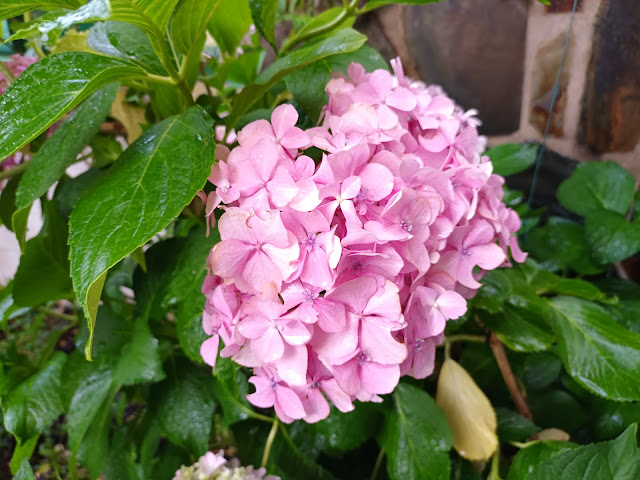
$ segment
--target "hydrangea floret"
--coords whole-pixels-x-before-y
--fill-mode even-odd
[[[176,473],[173,480],[280,480],[280,477],[272,475],[265,475],[267,471],[263,468],[255,470],[253,466],[243,467],[238,460],[234,458],[230,460],[225,459],[223,450],[216,453],[212,452],[208,452],[204,455],[194,464],[190,466],[182,466]]]
[[[220,354],[254,370],[250,381],[256,388],[247,398],[256,407],[273,407],[284,423],[299,419],[314,423],[329,416],[330,402],[343,413],[354,409],[353,401],[381,401],[380,395],[392,392],[403,374],[422,379],[433,372],[436,346],[442,342],[446,321],[462,317],[485,272],[509,264],[509,253],[517,263],[526,259],[513,234],[520,228],[519,216],[502,202],[504,178],[493,174],[489,158],[481,155],[486,143],[478,134],[476,112],[462,110],[439,87],[408,80],[398,59],[391,63],[395,74],[380,69],[368,74],[360,64],[350,64],[347,76],[335,75],[325,87],[329,98],[320,126],[304,131],[296,126],[299,114],[291,104],[275,108],[270,120],[256,120],[237,133],[238,146],[231,151],[221,146],[209,180],[215,188],[205,197],[207,215],[215,222],[214,209],[223,209],[218,224],[221,241],[211,250],[210,273],[203,286],[206,301],[203,318],[204,328],[209,337],[200,349],[206,363],[215,367],[221,338],[224,344]],[[321,152],[316,162],[309,155],[312,147]]]

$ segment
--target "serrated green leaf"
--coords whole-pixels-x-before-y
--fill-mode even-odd
[[[361,47],[366,42],[366,37],[351,29],[341,29],[333,35],[310,45],[303,47],[276,61],[260,74],[254,83],[248,86],[237,96],[232,110],[227,121],[227,126],[232,127],[250,108],[258,100],[277,82],[294,71],[316,61],[333,55],[351,52]]]
[[[78,23],[93,22],[107,19],[111,15],[109,0],[89,0],[86,4],[73,11],[63,11],[60,13],[45,14],[34,21],[29,23],[27,27],[18,30],[6,40],[7,42],[34,37],[40,38],[44,42],[48,41],[48,35],[52,32],[60,32]]]
[[[560,296],[551,299],[549,303],[555,311],[552,321],[552,326],[558,338],[562,360],[568,373],[581,385],[595,394],[617,401],[625,401],[640,400],[640,385],[637,374],[640,370],[640,334],[626,330],[617,323],[606,309],[594,303],[577,298]]]
[[[603,162],[593,161],[578,165],[570,178],[562,182],[557,191],[557,198],[564,207],[582,216],[587,216],[591,213],[598,213],[602,208],[623,215],[627,213],[634,194],[634,179],[632,175],[617,163],[611,161]]]
[[[162,65],[146,33],[135,25],[119,21],[108,21],[103,23],[97,23],[90,29],[87,41],[89,46],[95,51],[102,54],[131,61],[150,72],[159,75],[167,75],[166,71]]]
[[[65,52],[47,57],[32,65],[15,80],[0,98],[0,158],[5,158],[27,144],[92,93],[107,84],[132,77],[144,75],[144,71],[128,62],[83,52]]]
[[[71,273],[76,293],[88,319],[92,331],[101,286],[98,282],[112,266],[148,241],[171,222],[204,186],[214,159],[214,142],[212,132],[212,119],[197,105],[181,115],[167,119],[148,130],[121,155],[98,185],[79,200],[71,215],[70,221]],[[91,346],[88,342],[88,357]]]
[[[381,55],[371,47],[365,45],[350,53],[331,56],[317,61],[288,75],[285,79],[285,83],[295,99],[305,111],[314,120],[318,118],[323,106],[327,104],[328,98],[325,89],[332,73],[337,72],[346,74],[348,66],[352,62],[360,63],[368,73],[376,69],[387,69],[387,63]]]
[[[636,443],[637,425],[633,424],[626,429],[617,439],[611,441],[583,446],[559,453],[548,460],[534,467],[532,472],[527,476],[525,480],[547,480],[553,478],[568,480],[634,480],[640,477],[640,452]]]
[[[20,217],[22,210],[28,209],[35,200],[46,193],[49,188],[63,175],[66,168],[73,162],[89,141],[99,130],[107,116],[119,86],[116,82],[94,93],[83,102],[74,113],[72,117],[55,130],[50,138],[46,140],[30,162],[28,167],[22,176],[16,192],[15,211],[12,218]],[[12,225],[17,235],[25,235],[20,231],[21,225],[12,221]]]
[[[208,24],[217,11],[217,9],[222,0],[181,0],[176,9],[171,27],[171,36],[177,51],[185,55],[189,55],[201,36],[205,33]]]
[[[275,40],[275,33],[274,29],[275,25],[275,18],[279,0],[249,0],[249,5],[253,22],[257,30],[274,49],[277,52],[277,48]]]
[[[220,49],[229,54],[233,55],[240,42],[248,30],[252,22],[250,9],[248,0],[221,0],[218,6],[215,14],[210,20],[207,27],[209,31],[216,41]]]
[[[536,289],[539,294],[552,293],[564,295],[569,295],[584,298],[588,300],[594,300],[603,301],[608,300],[606,296],[598,287],[591,283],[582,279],[562,277],[553,273],[543,269],[530,258],[524,263],[517,266],[524,274],[529,284]]]
[[[538,153],[539,145],[531,143],[517,144],[505,144],[490,148],[484,154],[489,156],[493,167],[493,173],[504,176],[512,175],[525,170],[533,165],[536,161]]]
[[[362,13],[370,11],[377,8],[392,4],[401,4],[418,5],[422,5],[432,3],[439,3],[445,0],[369,0],[362,9]]]
[[[640,403],[635,402],[631,403],[622,403],[598,399],[592,403],[591,416],[593,423],[594,437],[598,440],[606,440],[614,438],[621,434],[628,425],[640,422]]]
[[[12,0],[0,4],[0,20],[8,19],[33,10],[50,10],[58,8],[66,8],[73,9],[81,6],[82,2],[79,0]]]
[[[585,220],[585,234],[587,242],[590,246],[592,256],[597,263],[608,264],[623,260],[640,251],[640,223],[630,222],[621,214],[599,208],[601,209],[590,211]]]
[[[18,305],[35,307],[47,301],[73,297],[73,290],[70,277],[67,240],[68,236],[68,225],[59,215],[53,202],[45,202],[43,208],[46,222],[41,234],[27,242],[25,251],[21,258],[14,280],[14,299]]]
[[[384,449],[388,456],[387,471],[392,480],[429,479],[449,479],[450,468],[449,451],[453,445],[453,437],[444,413],[427,393],[411,385],[400,383],[394,393],[395,408],[386,421],[385,430],[382,439]]]
[[[25,441],[33,436],[41,433],[55,421],[63,411],[62,401],[60,397],[61,374],[67,356],[61,352],[57,352],[52,357],[50,361],[37,373],[21,383],[11,392],[3,403],[4,425],[7,431],[11,433],[20,441]]]
[[[212,418],[215,408],[211,377],[194,368],[189,362],[176,360],[172,367],[168,369],[168,378],[164,381],[153,386],[151,398],[153,399],[155,411],[164,432],[171,441],[179,445],[183,445],[197,458],[208,450],[209,441],[212,425]]]
[[[534,467],[550,459],[561,452],[577,447],[577,445],[571,442],[554,441],[549,440],[545,441],[539,441],[528,445],[520,450],[514,458],[506,480],[524,480]]]

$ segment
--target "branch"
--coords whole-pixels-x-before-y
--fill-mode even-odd
[[[489,339],[489,343],[497,362],[506,385],[518,411],[522,416],[533,422],[533,417],[525,398],[520,390],[512,370],[503,345],[496,336],[494,332],[491,332]]]

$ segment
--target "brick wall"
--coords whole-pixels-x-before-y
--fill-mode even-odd
[[[549,8],[534,0],[448,0],[442,3],[420,6],[394,5],[373,13],[360,21],[359,27],[369,35],[371,43],[388,57],[400,55],[407,66],[407,72],[430,83],[439,83],[465,108],[477,108],[484,123],[481,131],[488,136],[490,144],[542,139],[548,116],[552,90],[563,52],[574,0],[553,0]],[[580,0],[574,23],[559,96],[556,103],[547,144],[549,148],[567,157],[583,161],[603,158],[615,160],[640,178],[640,0]]]

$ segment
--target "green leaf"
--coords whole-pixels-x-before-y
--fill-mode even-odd
[[[532,229],[525,238],[524,246],[525,250],[530,252],[536,260],[540,262],[540,267],[552,271],[570,269],[582,274],[590,275],[601,272],[604,268],[598,265],[591,259],[590,248],[587,243],[585,237],[584,227],[572,221],[557,217],[550,217],[545,226]]]
[[[217,9],[222,0],[181,0],[176,9],[171,27],[171,36],[175,47],[178,52],[188,56],[202,35],[204,35],[208,24],[217,11]]]
[[[360,11],[363,13],[370,11],[377,8],[392,4],[401,4],[418,5],[422,5],[432,3],[439,3],[445,0],[369,0]]]
[[[626,427],[632,423],[636,423],[640,422],[640,403],[623,403],[601,400],[599,399],[593,402],[591,413],[593,420],[594,437],[599,440],[605,440],[613,438],[621,434]]]
[[[534,442],[521,449],[514,458],[506,480],[525,480],[534,467],[548,460],[562,452],[577,447],[577,445],[571,442],[567,442],[549,440]]]
[[[197,105],[181,115],[167,119],[148,130],[124,152],[98,185],[79,200],[70,217],[70,242],[71,274],[77,295],[92,330],[104,275],[113,265],[147,242],[158,232],[165,228],[193,198],[204,185],[214,159],[214,142],[212,132],[212,119]],[[91,337],[87,346],[87,355],[90,359]]]
[[[556,313],[552,318],[552,326],[557,335],[562,359],[567,371],[579,384],[596,394],[617,401],[625,401],[640,400],[640,385],[637,378],[640,367],[640,335],[626,330],[617,323],[606,309],[594,303],[576,298],[559,296],[549,300]]]
[[[525,263],[519,265],[518,267],[524,274],[529,284],[534,287],[539,294],[551,293],[575,296],[591,300],[605,301],[607,298],[605,294],[593,284],[582,279],[561,277],[553,273],[543,269],[531,259],[527,259]]]
[[[512,441],[522,441],[529,437],[541,429],[526,418],[511,410],[501,407],[497,407],[495,410],[498,421],[497,432],[499,438],[501,442]]]
[[[87,41],[89,46],[98,53],[130,61],[152,73],[160,75],[167,75],[166,71],[162,65],[147,35],[138,26],[119,21],[108,21],[103,23],[97,23],[90,29]]]
[[[450,463],[448,453],[453,444],[453,438],[445,416],[432,398],[425,392],[411,385],[400,383],[394,393],[395,409],[387,419],[384,435],[382,440],[384,449],[388,456],[387,469],[391,480],[429,479],[449,479]]]
[[[64,10],[60,13],[45,14],[34,21],[29,23],[27,27],[18,30],[6,40],[7,42],[29,38],[36,37],[47,43],[49,39],[49,35],[52,31],[56,37],[64,30],[76,24],[104,20],[110,16],[110,11],[109,0],[89,0],[86,4],[73,11],[68,11]]]
[[[621,214],[602,209],[589,213],[585,220],[585,231],[586,239],[592,250],[593,259],[602,264],[608,264],[623,260],[640,251],[640,223],[630,222]]]
[[[97,478],[102,474],[107,460],[107,455],[109,451],[109,435],[112,424],[112,417],[111,413],[113,404],[114,393],[106,396],[96,413],[79,446],[78,447],[77,454],[79,463],[88,469],[92,476]]]
[[[588,420],[588,414],[576,399],[569,393],[563,390],[551,389],[529,391],[527,399],[533,416],[539,426],[543,428],[558,428],[570,433],[574,431]]]
[[[387,63],[381,55],[371,47],[365,45],[350,53],[336,55],[319,60],[288,75],[285,79],[287,89],[291,91],[295,100],[312,119],[317,119],[323,107],[329,101],[325,89],[332,73],[337,72],[345,74],[350,63],[354,62],[359,63],[369,72],[378,69],[387,69]]]
[[[512,350],[522,352],[539,352],[548,349],[553,343],[555,339],[553,334],[543,318],[536,312],[532,312],[526,309],[516,308],[509,305],[503,305],[503,313],[496,313],[488,314],[480,312],[479,315],[484,325],[491,330],[495,332],[500,341]]]
[[[277,82],[294,71],[320,59],[343,53],[348,53],[358,49],[365,43],[366,37],[351,29],[341,29],[333,35],[313,44],[303,47],[276,61],[260,74],[254,83],[248,86],[237,96],[232,110],[227,121],[227,127],[233,126],[251,107],[259,99]]]
[[[630,207],[634,192],[634,179],[632,175],[617,163],[610,161],[604,162],[592,161],[578,165],[570,178],[562,182],[557,191],[557,198],[564,207],[582,216],[587,216],[591,213],[599,213],[603,209],[625,215]]]
[[[61,382],[61,374],[67,356],[61,352],[56,352],[48,363],[38,372],[21,383],[11,391],[3,403],[4,423],[5,429],[12,434],[21,442],[41,433],[55,421],[63,412],[62,401],[59,394]]]
[[[65,52],[47,57],[32,65],[11,84],[0,98],[0,158],[4,158],[18,150],[35,138],[66,113],[99,88],[115,81],[121,81],[127,78],[144,75],[144,71],[128,62],[83,52]]]
[[[339,452],[353,450],[357,448],[370,438],[374,437],[380,428],[382,417],[378,404],[368,403],[359,403],[353,411],[345,413],[341,412],[334,408],[326,419],[313,424],[313,429],[326,437],[329,448]]]
[[[74,452],[78,450],[91,426],[95,424],[97,415],[111,390],[112,380],[112,373],[108,366],[88,362],[80,355],[72,355],[65,370],[65,379],[73,380],[65,386],[65,395],[67,399],[67,429],[69,436],[69,448]]]
[[[548,352],[542,352],[529,355],[525,357],[522,370],[519,374],[520,378],[525,385],[527,389],[538,390],[548,387],[558,378],[562,369],[562,362],[555,354]]]
[[[12,473],[17,473],[20,469],[24,462],[30,459],[40,438],[40,434],[36,434],[24,442],[17,442],[9,463],[9,467]]]
[[[21,257],[19,266],[14,279],[14,299],[18,305],[33,307],[37,306],[47,301],[73,297],[73,290],[70,277],[67,242],[68,236],[68,229],[67,224],[59,215],[53,203],[48,201],[43,204],[43,211],[46,215],[46,222],[41,234],[27,242],[25,252]]]
[[[205,298],[201,291],[202,284],[207,274],[207,258],[213,245],[219,241],[219,235],[217,228],[208,239],[204,228],[198,228],[191,233],[186,244],[178,256],[177,267],[172,273],[168,281],[167,294],[163,301],[163,306],[177,305],[176,319],[178,338],[183,350],[191,360],[201,363],[200,346],[208,337],[202,328],[202,314]]]
[[[226,427],[243,420],[257,417],[251,406],[246,399],[248,391],[248,384],[247,379],[237,363],[233,362],[230,358],[218,358],[214,374],[214,390],[216,399],[223,409],[223,425]]]
[[[637,424],[632,424],[616,439],[611,441],[583,446],[559,453],[548,460],[534,467],[532,472],[525,478],[528,480],[546,480],[551,479],[578,480],[634,480],[640,477],[640,452],[636,444]]]
[[[116,385],[132,385],[138,383],[151,383],[160,381],[165,378],[158,349],[158,341],[152,334],[146,322],[142,319],[138,319],[135,323],[133,334],[130,343],[126,344],[123,348],[118,361],[113,372],[113,380]]]
[[[62,217],[68,219],[73,208],[81,196],[86,192],[94,188],[106,173],[107,169],[96,168],[92,168],[74,178],[66,180],[56,189],[56,194],[54,198],[59,212]]]
[[[275,38],[275,18],[279,0],[249,0],[249,5],[253,21],[258,31],[273,48],[275,52],[277,49]]]
[[[12,0],[0,4],[0,20],[8,19],[33,10],[50,10],[58,8],[66,8],[73,9],[81,6],[82,2],[79,0]]]
[[[500,145],[489,149],[484,154],[489,156],[493,167],[493,173],[503,176],[513,175],[529,168],[535,163],[538,153],[539,145],[534,143],[516,144],[513,143]]]
[[[22,210],[19,214],[15,215],[15,200],[18,187],[22,174],[12,177],[0,193],[0,218],[4,224],[9,230],[13,229],[12,222],[15,226],[15,229],[22,234],[17,239],[21,249],[23,251],[25,247],[26,238],[26,230],[29,213],[28,209]]]
[[[189,362],[176,360],[172,368],[168,368],[168,378],[161,383],[154,385],[151,396],[157,417],[165,434],[174,443],[185,446],[196,457],[204,454],[208,449],[209,441],[212,425],[212,418],[215,407],[213,400],[212,378],[194,367]]]
[[[221,0],[213,17],[209,22],[207,28],[216,41],[221,50],[229,54],[233,55],[240,42],[247,32],[252,22],[250,9],[248,0]]]
[[[111,84],[93,94],[82,103],[74,113],[72,117],[55,130],[49,139],[48,138],[30,162],[20,181],[16,194],[16,209],[12,218],[19,216],[22,210],[29,208],[35,200],[45,194],[50,187],[63,175],[65,170],[78,156],[92,137],[97,133],[108,114],[112,103],[118,90],[119,84]],[[13,227],[19,236],[19,225],[13,222]]]
[[[164,32],[169,20],[178,0],[110,0],[112,13],[111,19],[125,22],[136,25],[153,34]]]
[[[14,480],[35,480],[34,474],[32,469],[29,463],[28,459],[24,459],[19,469],[16,473]]]

